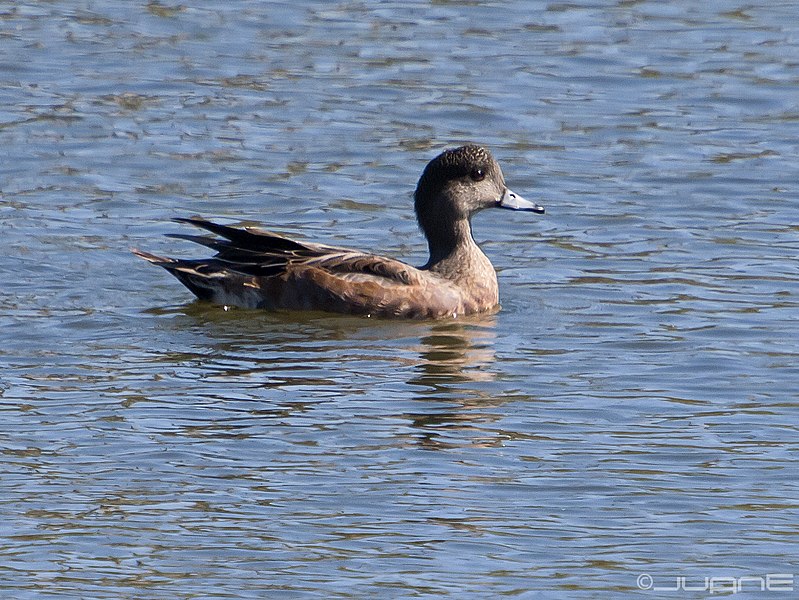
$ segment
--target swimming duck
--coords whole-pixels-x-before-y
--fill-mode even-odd
[[[161,257],[134,248],[134,254],[169,271],[200,299],[224,305],[262,309],[317,310],[368,316],[429,319],[448,318],[489,311],[497,307],[499,299],[496,273],[491,263],[473,238],[470,218],[481,209],[497,208],[544,213],[544,208],[517,195],[507,187],[500,167],[489,151],[479,145],[468,145],[444,151],[428,163],[418,182],[414,197],[418,223],[428,242],[430,258],[424,266],[417,268],[395,259],[351,249],[296,240],[257,228],[239,228],[222,225],[198,217],[174,219],[208,231],[219,236],[175,234],[171,236],[199,243],[218,252],[211,259],[183,260]]]

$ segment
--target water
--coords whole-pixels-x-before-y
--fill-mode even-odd
[[[467,2],[279,3],[233,0],[222,5],[110,2],[0,3],[0,281],[0,410],[0,586],[3,598],[108,598],[695,597],[717,592],[786,597],[799,570],[797,447],[799,244],[799,23],[794,2]],[[481,213],[475,231],[499,272],[503,309],[495,315],[441,323],[403,323],[314,315],[259,314],[198,304],[173,278],[128,254],[129,246],[180,257],[203,251],[161,234],[183,230],[169,218],[195,214],[269,227],[308,239],[374,249],[421,265],[426,249],[411,212],[411,193],[424,164],[439,151],[468,139],[491,146],[514,190],[547,206],[547,216]]]

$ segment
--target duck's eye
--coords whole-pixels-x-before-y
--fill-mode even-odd
[[[476,168],[471,171],[470,176],[472,180],[477,182],[482,180],[485,179],[485,174],[484,170],[479,168]]]

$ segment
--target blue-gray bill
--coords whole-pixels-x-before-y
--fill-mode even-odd
[[[497,204],[498,207],[512,210],[527,211],[543,214],[545,211],[544,207],[527,200],[507,188],[506,189],[502,197]]]

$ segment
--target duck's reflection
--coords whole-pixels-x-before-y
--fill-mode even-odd
[[[484,317],[481,322],[451,322],[432,325],[428,334],[421,337],[419,351],[420,359],[417,376],[409,380],[410,384],[426,386],[436,391],[445,385],[482,381],[491,381],[497,375],[492,368],[495,358],[494,344],[495,334],[495,316]]]
[[[399,322],[325,315],[258,313],[251,311],[225,311],[198,302],[179,309],[159,311],[160,316],[176,318],[175,331],[192,339],[193,352],[184,349],[179,355],[162,355],[161,360],[169,362],[178,357],[191,357],[198,377],[214,389],[208,391],[218,396],[250,394],[262,406],[247,409],[265,419],[272,413],[282,418],[298,410],[310,417],[319,400],[342,402],[341,410],[349,410],[348,400],[368,398],[376,410],[399,409],[393,416],[409,420],[417,431],[412,442],[431,448],[459,445],[496,445],[499,437],[490,425],[500,417],[496,407],[508,400],[496,385],[500,372],[496,359],[497,315],[485,315],[444,322]]]
[[[489,410],[502,400],[495,397],[491,383],[497,379],[495,348],[496,316],[490,315],[477,320],[451,322],[432,325],[428,334],[420,338],[419,357],[415,375],[407,381],[414,388],[419,410],[406,415],[418,431],[416,442],[427,449],[438,449],[465,444],[485,446],[495,446],[500,440],[485,426],[499,418]]]

